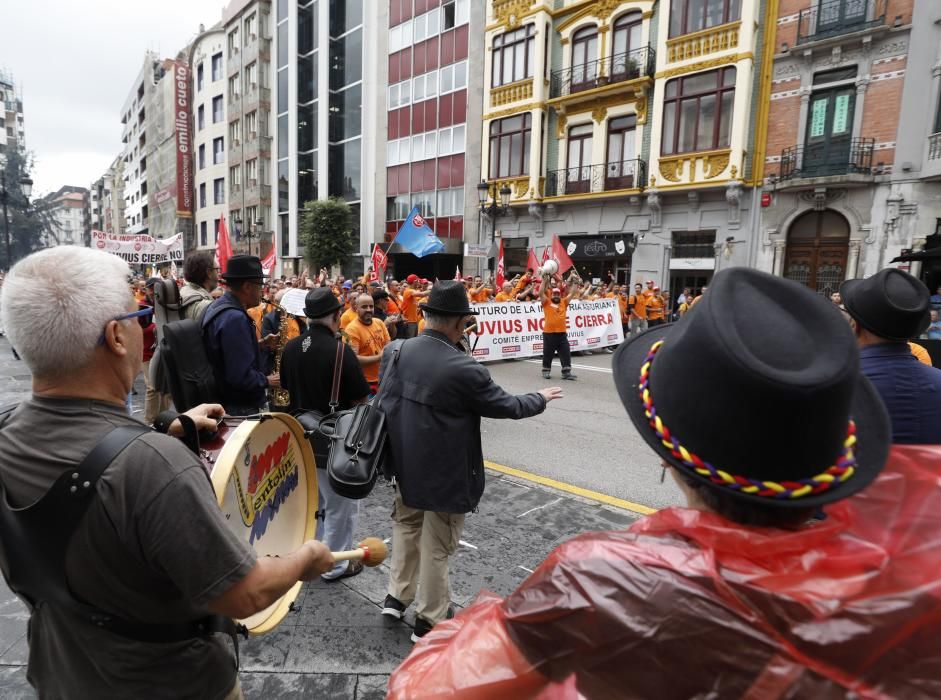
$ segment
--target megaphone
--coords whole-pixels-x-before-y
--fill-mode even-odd
[[[558,263],[554,260],[550,259],[545,262],[541,267],[537,268],[537,273],[539,276],[548,275],[554,275],[558,270]]]

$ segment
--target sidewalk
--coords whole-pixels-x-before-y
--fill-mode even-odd
[[[304,585],[294,610],[274,632],[242,642],[240,678],[246,698],[383,698],[389,674],[401,663],[413,646],[409,639],[415,611],[410,608],[403,623],[379,614],[388,579],[388,567],[384,564],[358,576],[330,584],[315,582]],[[468,516],[460,547],[451,560],[452,599],[458,607],[467,607],[482,588],[504,596],[514,590],[557,544],[580,532],[624,528],[636,518],[636,514],[488,470],[488,484],[478,513]],[[7,699],[36,697],[26,680],[26,610],[0,580],[0,697]],[[381,482],[361,505],[357,539],[372,536],[391,539],[392,488]],[[22,399],[29,391],[29,374],[24,364],[13,359],[6,338],[0,339],[0,406]],[[143,386],[139,386],[134,409],[142,404]]]

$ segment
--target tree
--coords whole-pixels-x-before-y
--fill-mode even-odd
[[[328,200],[316,200],[306,202],[299,226],[300,240],[305,245],[307,262],[310,270],[317,270],[345,263],[351,256],[356,248],[353,238],[353,219],[351,207],[342,198],[332,198]]]
[[[27,202],[20,190],[20,180],[31,171],[32,158],[19,152],[15,148],[6,151],[6,161],[3,167],[8,195],[8,212],[13,262],[18,260],[43,247],[43,241],[45,237],[58,241],[60,226],[51,211],[50,202],[34,198],[34,202]],[[12,264],[7,258],[5,239],[0,241],[0,267],[8,270]],[[0,230],[0,236],[4,235],[6,231]],[[1,228],[4,222],[0,221]]]

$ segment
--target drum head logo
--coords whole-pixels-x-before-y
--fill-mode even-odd
[[[615,249],[618,255],[624,255],[626,248],[625,244],[623,240],[618,240],[615,244]]]
[[[244,525],[251,528],[248,543],[253,546],[257,540],[264,536],[269,524],[276,516],[281,506],[298,486],[299,476],[298,472],[299,466],[296,460],[289,432],[284,432],[260,452],[253,452],[250,442],[246,442],[244,458],[248,467],[248,482],[244,488],[237,469],[232,471],[239,511]]]

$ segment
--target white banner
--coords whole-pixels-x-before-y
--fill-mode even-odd
[[[505,359],[538,356],[542,355],[544,317],[541,304],[529,302],[472,304],[477,318],[477,334],[470,337],[471,344],[476,343],[473,354],[478,361],[485,362]],[[567,310],[567,335],[571,351],[590,350],[618,344],[624,340],[617,299],[605,299],[595,301],[571,301]]]
[[[163,239],[155,239],[147,235],[121,235],[92,230],[91,235],[92,247],[118,255],[130,264],[153,265],[171,262],[181,263],[184,257],[183,234],[179,233],[169,238]]]

